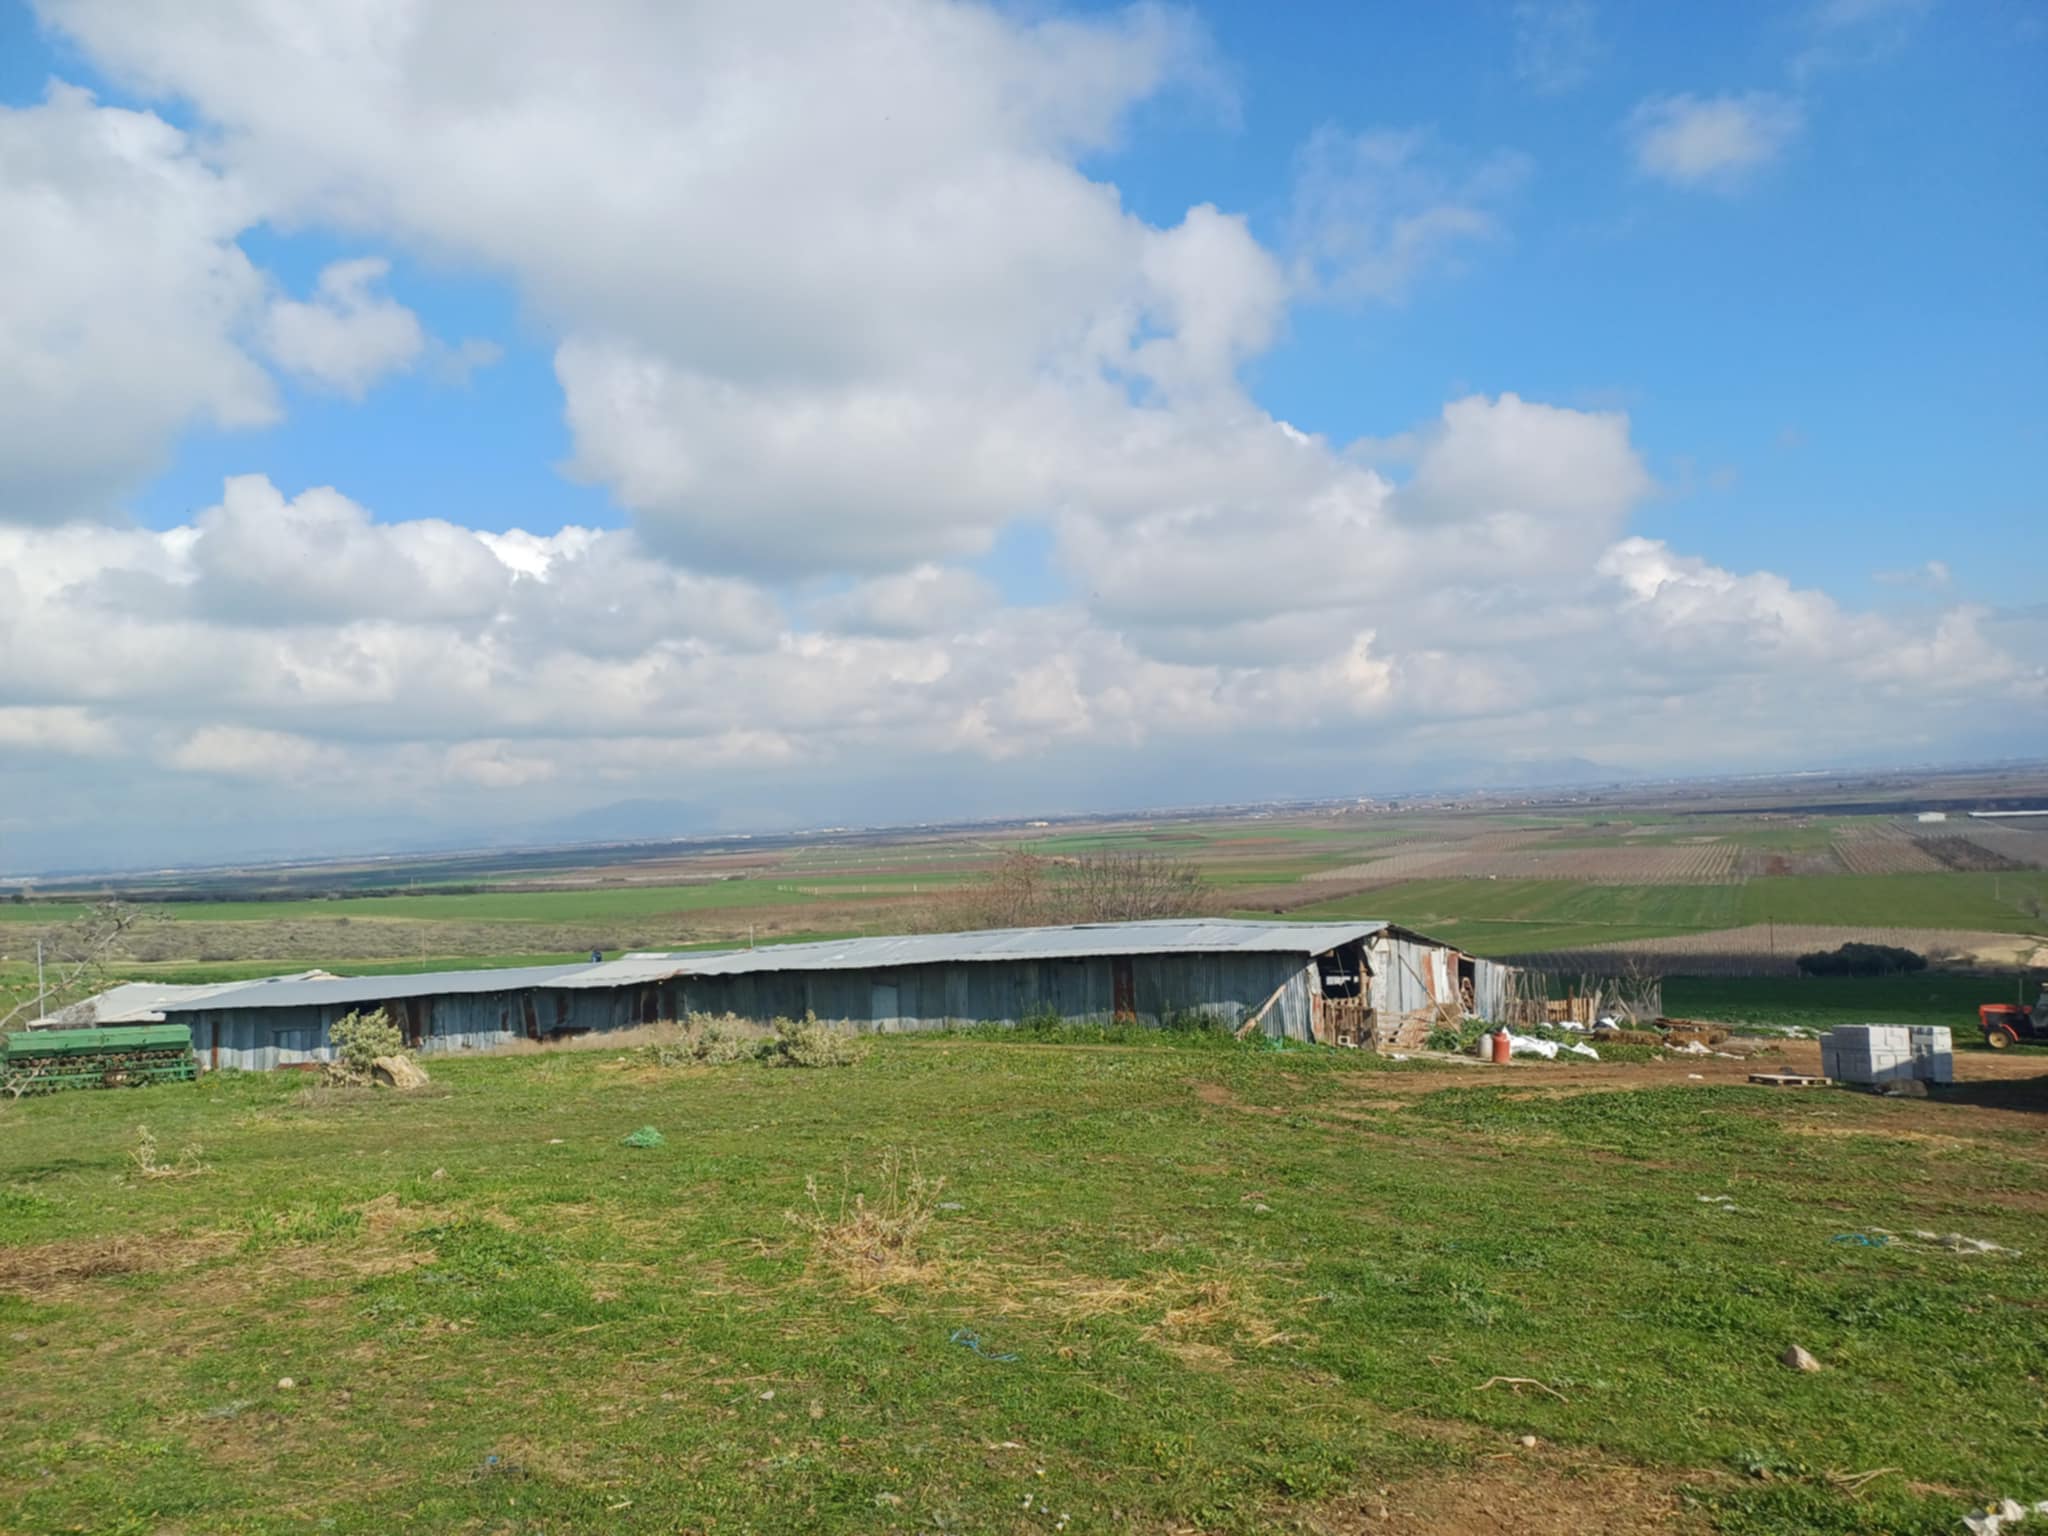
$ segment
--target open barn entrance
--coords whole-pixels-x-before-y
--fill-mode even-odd
[[[1312,1029],[1315,1040],[1326,1044],[1370,1047],[1374,1044],[1369,993],[1370,970],[1363,941],[1354,941],[1315,957],[1316,994],[1312,997]]]

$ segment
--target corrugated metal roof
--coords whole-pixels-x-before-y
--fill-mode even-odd
[[[52,1015],[50,1023],[68,1026],[91,1023],[104,1025],[160,1021],[166,1005],[201,1000],[252,985],[247,979],[203,984],[184,984],[146,981],[119,984],[105,992],[73,1004]],[[312,972],[275,980],[298,980]]]
[[[1310,923],[1215,919],[1166,920],[841,939],[741,950],[633,954],[617,961],[479,970],[404,973],[348,978],[314,977],[310,973],[200,986],[130,983],[91,1000],[98,1021],[161,1017],[220,1008],[349,1007],[427,996],[494,993],[532,988],[601,989],[654,983],[680,976],[891,968],[918,965],[1180,953],[1293,953],[1309,957],[1370,936],[1390,926],[1378,920]]]
[[[854,969],[884,969],[903,966],[1173,953],[1272,953],[1319,954],[1382,931],[1388,924],[1371,920],[1311,924],[1243,920],[1169,919],[1149,921],[830,940],[746,950],[634,957],[593,967],[554,984],[574,989],[657,981],[676,976]]]
[[[227,987],[204,996],[166,1002],[161,1009],[166,1015],[217,1008],[247,1008],[353,1006],[427,996],[498,993],[559,984],[563,978],[592,969],[587,961],[569,964],[478,970],[400,973],[388,975],[310,980],[295,976],[268,978]]]

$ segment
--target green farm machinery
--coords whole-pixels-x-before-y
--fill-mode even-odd
[[[73,1088],[137,1086],[147,1083],[191,1080],[196,1074],[189,1026],[166,1023],[80,1028],[47,1028],[18,1030],[7,1037],[0,1059],[0,1089],[15,1096]]]

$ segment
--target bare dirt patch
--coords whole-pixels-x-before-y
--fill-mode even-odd
[[[1468,1468],[1411,1479],[1353,1496],[1313,1517],[1306,1527],[1321,1536],[1397,1533],[1401,1536],[1571,1536],[1594,1530],[1626,1536],[1647,1532],[1676,1533],[1705,1532],[1711,1528],[1703,1512],[1687,1508],[1679,1488],[1702,1479],[1627,1465],[1594,1461],[1582,1455],[1545,1447],[1516,1449],[1488,1456]]]

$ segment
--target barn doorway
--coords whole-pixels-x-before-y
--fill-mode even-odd
[[[1114,1021],[1121,1024],[1137,1022],[1136,996],[1133,961],[1128,956],[1112,958],[1112,1000]]]

